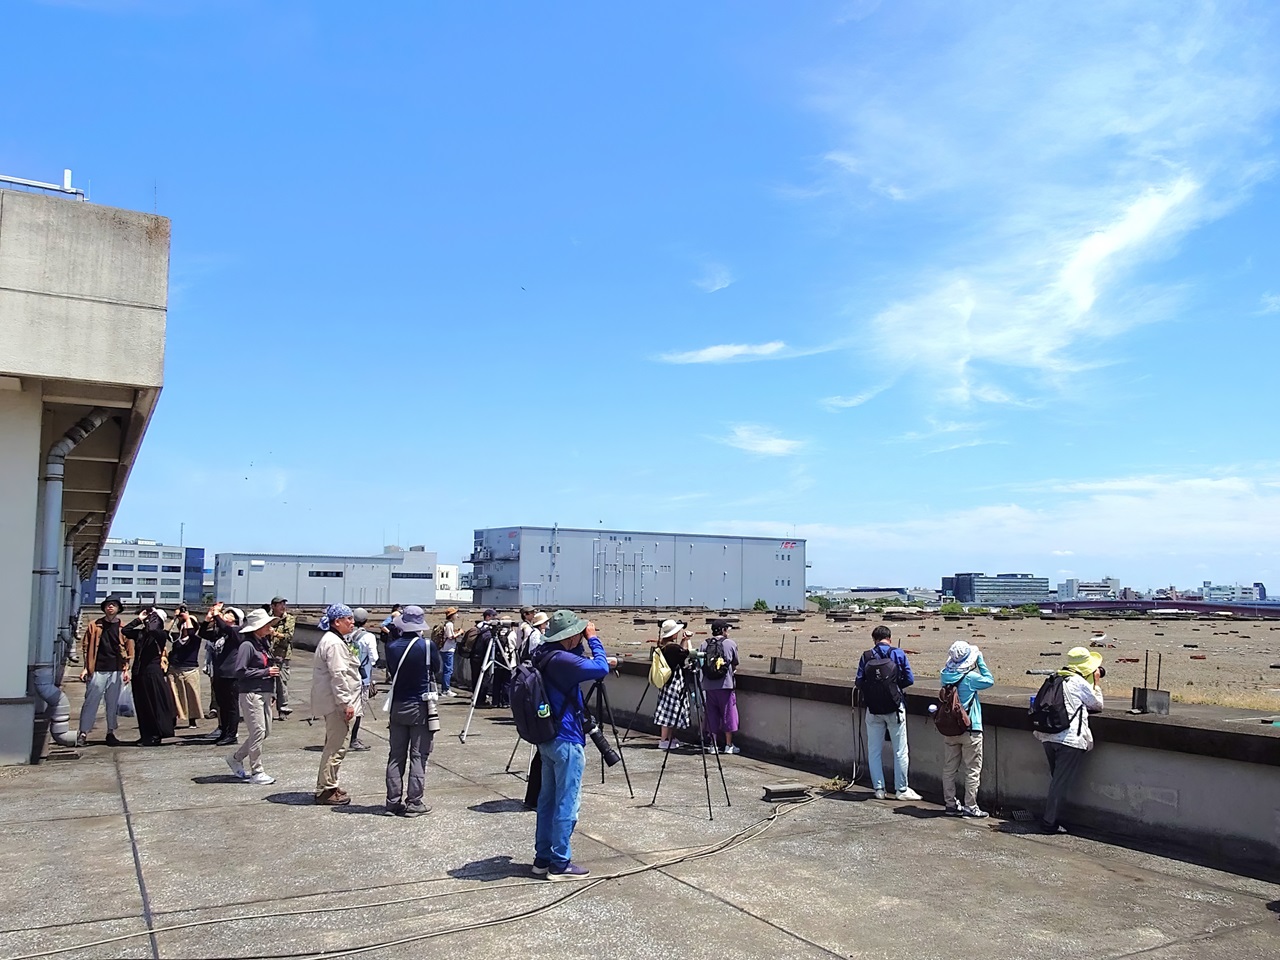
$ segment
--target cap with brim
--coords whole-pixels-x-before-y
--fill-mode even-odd
[[[551,618],[544,612],[536,612],[529,622],[532,627],[540,627],[548,622]]]
[[[732,628],[733,625],[727,619],[716,619],[711,622],[712,633],[723,633]]]
[[[281,596],[276,596],[272,598],[271,603],[273,605],[277,603],[287,603],[290,601],[286,598]]]
[[[406,607],[393,618],[393,625],[403,633],[421,633],[425,628],[425,615],[421,607],[412,605]]]
[[[1084,676],[1091,676],[1102,663],[1102,655],[1083,647],[1076,647],[1068,651],[1066,667],[1071,670]]]
[[[565,609],[555,611],[550,619],[545,634],[545,642],[554,643],[578,635],[587,627],[587,621],[578,617],[574,612]]]
[[[228,612],[235,615],[237,623],[240,624],[244,623],[245,619],[245,614],[240,608],[234,607],[225,607],[223,612]]]
[[[240,628],[239,633],[251,633],[277,622],[279,618],[274,616],[267,611],[259,609],[255,609],[243,620],[243,624]]]
[[[681,633],[684,629],[684,624],[673,619],[667,619],[662,622],[660,629],[660,639],[665,640],[670,639]]]

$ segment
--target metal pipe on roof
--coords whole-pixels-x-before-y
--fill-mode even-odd
[[[50,733],[61,746],[73,746],[77,737],[69,728],[69,701],[55,681],[55,638],[58,628],[59,593],[58,589],[59,561],[63,543],[62,522],[65,463],[68,454],[111,416],[111,410],[96,406],[52,445],[47,455],[43,485],[43,522],[39,566],[34,572],[37,578],[37,625],[35,654],[31,668],[31,691],[46,704],[45,714],[50,723]],[[33,761],[38,759],[40,748],[34,748]]]

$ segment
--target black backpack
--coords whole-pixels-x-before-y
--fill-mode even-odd
[[[872,658],[866,659],[863,665],[862,698],[865,705],[871,714],[884,715],[896,713],[903,702],[903,693],[898,683],[899,667],[895,660],[890,656],[881,657],[874,647],[864,655]]]
[[[718,680],[724,678],[730,670],[730,663],[727,659],[722,637],[714,636],[707,642],[702,670],[705,679]]]
[[[526,661],[515,666],[508,688],[513,719],[520,738],[532,744],[549,743],[557,738],[564,713],[569,707],[571,694],[566,694],[563,709],[557,714],[552,710],[542,672],[530,662]]]
[[[1066,704],[1064,688],[1066,678],[1056,674],[1046,678],[1035,697],[1033,706],[1028,710],[1033,729],[1041,733],[1054,734],[1068,730],[1072,723],[1079,717],[1078,734],[1083,727],[1083,705],[1077,710],[1075,715],[1069,715]]]

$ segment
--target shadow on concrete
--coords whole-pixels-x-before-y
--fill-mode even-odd
[[[316,745],[307,745],[302,748],[303,751],[308,752],[319,753],[323,751],[323,745]]]
[[[284,805],[314,805],[314,793],[307,791],[300,791],[298,792],[287,792],[271,794],[264,798],[267,802]]]
[[[994,829],[998,832],[1011,835],[1042,835],[1042,830],[1037,822],[1001,821],[994,825]]]
[[[907,816],[916,819],[924,820],[946,818],[948,815],[944,809],[932,808],[925,808],[907,805],[908,806],[898,806],[893,809],[894,815],[903,816]]]
[[[446,871],[449,876],[458,879],[469,879],[487,882],[515,877],[531,877],[531,864],[514,862],[510,855],[501,855],[474,861]]]
[[[1280,914],[1280,900],[1270,902],[1265,907],[1270,911],[1274,913]]]
[[[196,784],[201,785],[236,784],[244,783],[241,779],[229,773],[227,774],[221,774],[192,777],[191,781]]]
[[[492,800],[473,805],[467,808],[472,811],[486,814],[523,812],[527,809],[522,801],[508,798]]]
[[[387,811],[385,804],[368,805],[348,804],[332,807],[332,812],[351,815],[367,815],[390,816]]]

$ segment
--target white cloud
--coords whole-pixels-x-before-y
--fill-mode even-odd
[[[832,412],[861,406],[884,391],[888,386],[879,386],[851,396],[832,396],[821,399],[819,403],[825,409]]]
[[[693,282],[695,286],[707,293],[712,293],[726,288],[734,282],[735,278],[727,266],[717,263],[709,263],[705,265],[703,276]]]
[[[672,352],[661,355],[659,359],[664,362],[678,364],[721,363],[735,360],[767,358],[778,354],[787,347],[784,341],[772,341],[767,343],[753,345],[747,344],[728,344],[716,345],[686,352]]]
[[[1265,293],[1261,298],[1260,314],[1264,314],[1280,313],[1280,294]]]
[[[771,428],[749,424],[741,424],[732,427],[729,435],[719,439],[722,443],[754,454],[766,456],[789,456],[799,453],[804,446],[804,441],[784,438]]]
[[[1227,4],[1133,2],[1013,7],[998,16],[976,13],[970,5],[938,6],[927,31],[912,29],[898,12],[902,41],[891,50],[865,49],[854,74],[825,77],[816,104],[837,122],[842,141],[825,155],[835,195],[853,196],[854,206],[885,206],[884,217],[927,217],[929,232],[914,263],[889,285],[891,302],[860,324],[872,363],[915,374],[939,403],[1040,405],[1039,394],[1060,392],[1072,385],[1067,376],[1116,358],[1117,346],[1098,347],[1137,325],[1171,316],[1181,292],[1173,286],[1136,288],[1132,268],[1165,257],[1194,229],[1227,213],[1272,171],[1265,130],[1280,104],[1280,71],[1267,29]],[[1262,309],[1280,311],[1280,298],[1268,293]],[[896,16],[887,6],[877,17]]]
[[[1052,556],[1074,556],[1074,551],[1068,550],[1054,550],[1050,552]]]
[[[1008,445],[1009,441],[1002,440],[982,439],[975,439],[946,445],[929,451],[930,454],[936,454],[975,447],[993,445]]]

